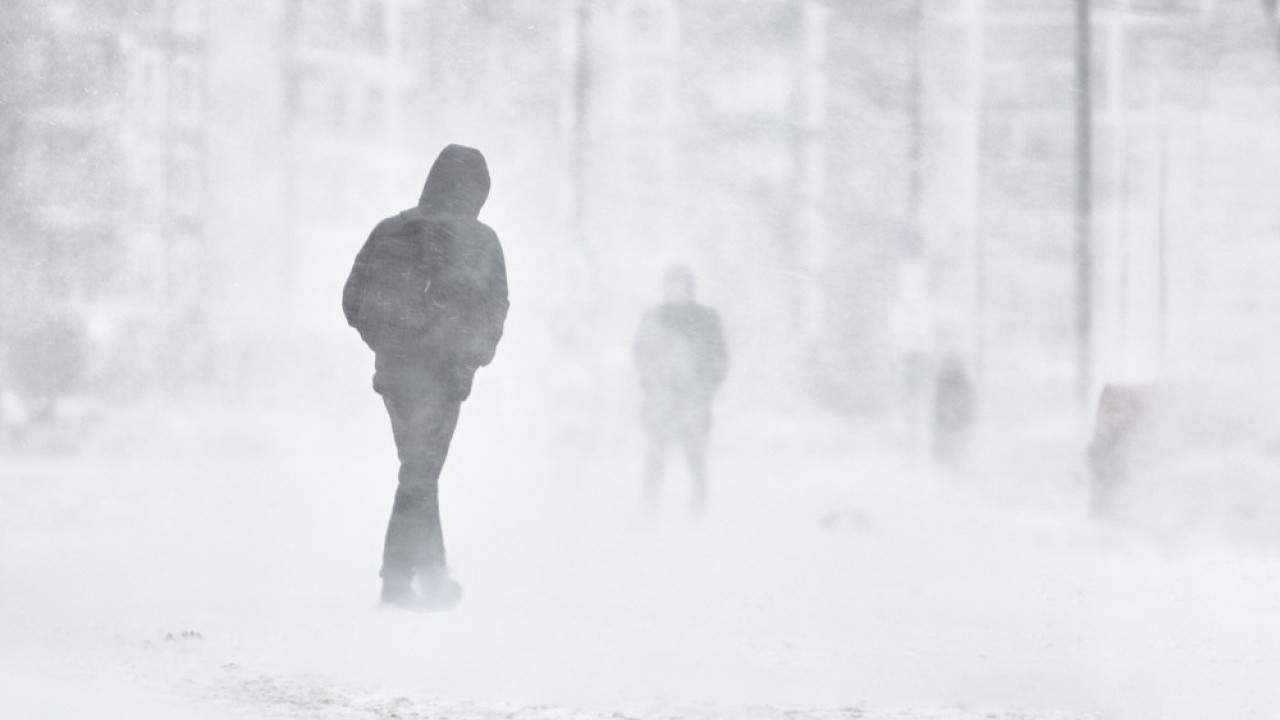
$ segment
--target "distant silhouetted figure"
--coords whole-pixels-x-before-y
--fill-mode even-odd
[[[68,312],[49,312],[19,330],[9,356],[9,374],[16,387],[30,406],[52,415],[57,399],[70,394],[78,389],[86,374],[88,353],[88,340],[81,321]]]
[[[479,150],[451,144],[442,151],[430,171],[417,206],[379,222],[360,251],[344,289],[343,308],[348,321],[375,352],[374,390],[382,395],[391,423],[400,463],[398,487],[386,535],[382,569],[382,603],[418,610],[449,609],[460,599],[461,587],[448,575],[438,502],[438,481],[459,416],[460,404],[469,396],[475,371],[491,361],[503,331],[508,305],[505,265],[501,246],[494,231],[476,219],[491,187],[487,166]]]
[[[664,302],[645,313],[635,342],[634,356],[644,397],[643,422],[647,437],[644,471],[644,496],[650,509],[655,509],[667,454],[673,444],[682,446],[687,457],[692,485],[692,511],[697,516],[705,512],[707,501],[707,473],[706,450],[711,423],[711,406],[713,397],[727,374],[728,355],[719,317],[714,310],[694,302],[694,277],[689,269],[679,266],[668,269],[664,279]]]
[[[934,391],[933,418],[933,457],[936,462],[945,465],[952,465],[963,455],[975,416],[975,392],[959,356],[952,354],[944,358],[937,374]]]
[[[1094,434],[1087,449],[1087,459],[1091,483],[1091,504],[1093,512],[1098,515],[1105,515],[1111,512],[1116,493],[1129,479],[1129,464],[1140,436],[1150,428],[1153,403],[1158,391],[1157,386],[1150,384],[1108,384],[1102,388],[1096,415]]]

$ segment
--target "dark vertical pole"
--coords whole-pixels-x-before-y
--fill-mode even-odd
[[[298,84],[296,80],[295,63],[300,24],[298,0],[285,0],[285,21],[280,39],[284,49],[283,73],[286,86],[286,103],[280,127],[281,136],[279,145],[281,176],[280,186],[282,209],[280,230],[281,238],[278,271],[284,301],[291,312],[295,309],[294,290],[296,286],[295,266],[297,257],[296,238],[297,230],[295,218],[298,210],[297,183],[297,162],[293,134],[298,125],[296,116],[300,108]]]
[[[924,0],[914,0],[911,7],[909,39],[910,69],[908,93],[908,191],[905,241],[899,247],[899,267],[905,270],[909,263],[922,264],[925,254],[921,217],[923,190],[923,74]],[[927,359],[933,354],[933,348],[912,343],[899,348],[904,397],[903,401],[908,428],[907,440],[914,455],[923,458],[928,444],[928,407],[931,399],[928,379],[931,366]],[[923,314],[926,310],[908,305],[912,324],[923,321],[916,311]]]
[[[199,56],[191,61],[198,65],[198,86],[195,91],[199,94],[199,124],[197,152],[198,156],[198,186],[197,241],[199,245],[198,255],[200,266],[195,304],[201,313],[207,312],[210,302],[211,278],[215,273],[210,267],[212,253],[208,242],[211,201],[209,162],[207,135],[208,119],[208,110],[211,106],[210,72],[211,68],[209,47],[216,4],[206,2],[200,8],[200,38],[196,48]]]
[[[591,74],[590,49],[590,0],[580,0],[577,6],[575,21],[576,53],[572,94],[573,106],[572,146],[571,150],[572,216],[572,237],[574,242],[581,245],[586,243],[586,220],[587,156],[588,136],[587,119],[590,97]]]
[[[805,170],[804,148],[808,131],[804,119],[806,58],[805,53],[804,0],[791,0],[787,5],[792,25],[792,33],[788,38],[789,79],[792,89],[780,139],[785,144],[788,157],[787,175],[778,191],[784,202],[775,220],[776,247],[789,278],[784,296],[786,321],[796,330],[804,328],[803,295],[804,273],[802,231],[805,200],[803,181]],[[797,336],[797,347],[803,347],[807,338]]]
[[[179,254],[177,250],[175,211],[173,205],[172,190],[174,183],[173,161],[174,149],[174,129],[173,104],[170,93],[175,55],[174,22],[175,14],[172,2],[163,6],[163,26],[162,31],[164,58],[163,80],[166,91],[164,95],[162,150],[164,196],[161,223],[161,249],[164,272],[164,296],[170,303],[174,302],[178,278],[176,264]]]
[[[1091,0],[1076,0],[1076,73],[1077,77],[1076,126],[1077,135],[1075,232],[1076,238],[1076,298],[1077,396],[1082,407],[1088,403],[1091,389],[1093,308],[1092,275],[1092,118],[1091,75]]]
[[[571,5],[567,20],[573,40],[574,50],[567,86],[569,116],[567,158],[569,215],[565,241],[556,251],[553,262],[558,296],[555,310],[551,318],[551,333],[565,350],[582,350],[590,342],[595,306],[593,295],[594,268],[591,259],[588,225],[589,217],[589,123],[592,75],[591,0],[578,0]],[[579,354],[579,359],[585,360],[589,357]]]
[[[1166,370],[1166,356],[1168,319],[1167,236],[1169,141],[1169,129],[1165,127],[1161,138],[1158,187],[1157,262],[1158,304],[1158,361],[1161,374]]]
[[[980,0],[968,0],[964,18],[968,25],[966,36],[966,106],[973,114],[969,119],[973,126],[965,128],[972,154],[972,164],[965,169],[971,174],[967,180],[973,185],[968,198],[970,217],[969,231],[971,240],[972,304],[970,309],[972,369],[974,379],[980,389],[985,387],[987,364],[986,319],[985,313],[987,286],[985,265],[986,253],[983,221],[986,215],[982,208],[983,173],[984,169],[982,140],[985,115],[983,96],[983,78],[985,66],[985,28],[988,21],[988,11]]]
[[[908,256],[917,256],[923,253],[923,240],[919,233],[923,183],[921,163],[923,138],[923,56],[922,52],[924,13],[923,0],[914,0],[911,21],[911,68],[909,94],[909,120],[908,159],[909,163],[908,208],[909,235],[904,249]]]

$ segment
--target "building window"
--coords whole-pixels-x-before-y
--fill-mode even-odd
[[[42,268],[43,292],[60,299],[80,298],[95,299],[104,295],[118,271],[119,255],[118,236],[113,228],[78,228],[74,230],[49,229],[46,233],[45,243],[48,262]]]
[[[633,48],[648,49],[656,49],[664,46],[669,42],[670,24],[670,8],[668,3],[661,0],[635,0],[630,6],[626,14],[626,39]]]
[[[145,25],[152,26],[160,24],[162,18],[163,6],[162,0],[131,0],[130,11],[135,21],[139,22]]]
[[[314,158],[301,161],[294,179],[295,194],[299,210],[309,217],[317,219],[330,219],[341,217],[348,204],[347,189],[347,178],[350,171],[348,167],[323,158]]]
[[[125,17],[131,10],[131,0],[99,0],[90,11],[95,15],[94,20],[117,21]]]
[[[668,72],[660,68],[650,68],[636,71],[632,76],[627,92],[626,111],[627,116],[631,121],[641,124],[656,124],[664,122],[670,114],[670,85]]]
[[[203,87],[201,67],[199,58],[188,56],[175,58],[171,70],[171,109],[173,122],[185,125],[198,125],[203,114]]]
[[[347,89],[340,79],[334,76],[315,74],[300,74],[294,78],[291,95],[292,109],[296,126],[303,131],[332,136],[342,135],[347,128],[350,109]]]
[[[296,36],[303,44],[321,46],[331,43],[339,34],[338,30],[346,24],[346,0],[294,0],[291,6]]]
[[[1202,12],[1209,9],[1209,0],[1134,0],[1130,5],[1130,9],[1139,12],[1176,14],[1181,13]],[[1275,0],[1266,0],[1266,5],[1272,10],[1275,6]]]
[[[171,28],[174,34],[187,37],[200,37],[204,35],[206,17],[204,0],[169,0],[172,4],[171,17]]]
[[[130,57],[129,64],[129,87],[130,105],[135,115],[154,125],[163,122],[165,115],[165,88],[164,56],[158,49],[149,47],[136,47]]]
[[[665,137],[658,135],[641,135],[634,138],[628,150],[627,169],[634,196],[638,199],[657,202],[662,201],[667,195],[670,174],[669,149]]]
[[[419,50],[427,41],[430,36],[429,29],[431,25],[427,20],[429,16],[424,8],[418,5],[405,3],[400,5],[395,29],[396,45],[397,51],[404,55],[409,55]]]
[[[352,20],[359,36],[363,47],[375,53],[380,53],[386,50],[387,44],[387,21],[388,15],[385,0],[363,0],[352,7]]]
[[[133,234],[130,238],[127,257],[120,269],[122,286],[144,298],[159,299],[164,287],[165,268],[164,263],[165,256],[163,236],[153,231],[143,231]]]
[[[743,66],[734,71],[722,73],[711,86],[708,95],[709,102],[716,115],[728,118],[764,117],[779,118],[787,116],[790,110],[794,87],[787,67],[776,64],[771,65]],[[800,108],[807,111],[815,108]]]
[[[106,137],[89,128],[51,125],[40,130],[40,140],[34,166],[41,169],[40,179],[44,189],[42,197],[54,204],[80,208],[102,209],[111,205],[118,196],[119,187],[113,176],[113,147]]]
[[[360,102],[361,96],[353,97],[342,77],[331,74],[304,73],[294,79],[293,100],[296,104],[293,111],[297,126],[305,131],[329,137],[340,137],[348,133],[353,116],[352,101]]]
[[[802,121],[805,126],[816,127],[822,125],[827,119],[829,104],[829,87],[827,77],[819,71],[810,71],[805,74],[803,80]]]
[[[166,178],[163,154],[160,146],[149,146],[138,147],[129,155],[131,164],[130,200],[130,215],[142,225],[157,226],[163,221]]]
[[[47,190],[44,195],[58,204],[76,204],[86,190],[87,182],[87,158],[91,153],[93,142],[88,130],[59,127],[48,127],[42,135],[41,158],[39,164],[47,169],[45,177]]]
[[[201,153],[197,147],[187,146],[180,146],[173,149],[170,156],[168,186],[170,209],[176,216],[187,218],[200,218],[203,206],[203,171]]]
[[[108,97],[117,85],[117,68],[119,61],[114,42],[98,38],[73,38],[65,37],[54,39],[46,45],[44,63],[45,97],[56,104],[67,104],[83,107],[86,102],[92,104],[93,99]]]
[[[172,304],[180,307],[195,303],[202,294],[202,269],[204,265],[201,239],[191,232],[177,232],[169,238],[166,255],[168,262],[167,274],[169,300]]]
[[[387,131],[387,109],[386,94],[380,86],[369,86],[364,89],[361,111],[361,129],[370,139],[379,140],[383,139]]]

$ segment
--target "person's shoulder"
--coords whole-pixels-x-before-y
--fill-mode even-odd
[[[383,236],[400,234],[408,227],[417,223],[421,223],[423,219],[421,215],[416,209],[408,209],[394,215],[383,218],[375,225],[371,234],[375,236]]]
[[[693,311],[698,318],[707,323],[720,323],[720,317],[719,312],[710,306],[699,303],[695,303],[693,307]]]
[[[477,244],[483,248],[482,252],[488,256],[504,262],[504,253],[502,245],[496,232],[488,225],[478,220],[473,220],[474,226],[474,235],[477,240]]]
[[[425,222],[451,228],[453,232],[461,234],[465,237],[487,243],[498,244],[498,237],[496,232],[487,224],[474,217],[463,214],[449,213],[423,213],[418,216]],[[405,211],[410,214],[415,211]]]
[[[476,229],[486,241],[500,245],[499,237],[495,230],[490,226],[482,221],[475,219],[474,221]]]

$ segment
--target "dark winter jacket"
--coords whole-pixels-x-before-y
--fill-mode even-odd
[[[508,308],[507,283],[503,253],[495,232],[476,218],[489,192],[489,175],[483,155],[475,149],[451,144],[442,151],[431,169],[417,206],[385,219],[376,226],[358,254],[343,292],[343,307],[348,323],[358,330],[363,340],[375,351],[374,389],[381,393],[424,382],[443,379],[455,385],[460,400],[468,395],[475,369],[491,362],[501,336]]]
[[[709,402],[727,374],[728,354],[719,316],[713,309],[693,302],[682,303],[666,303],[650,309],[643,317],[634,348],[634,356],[642,388],[647,394],[682,398],[695,402]]]

